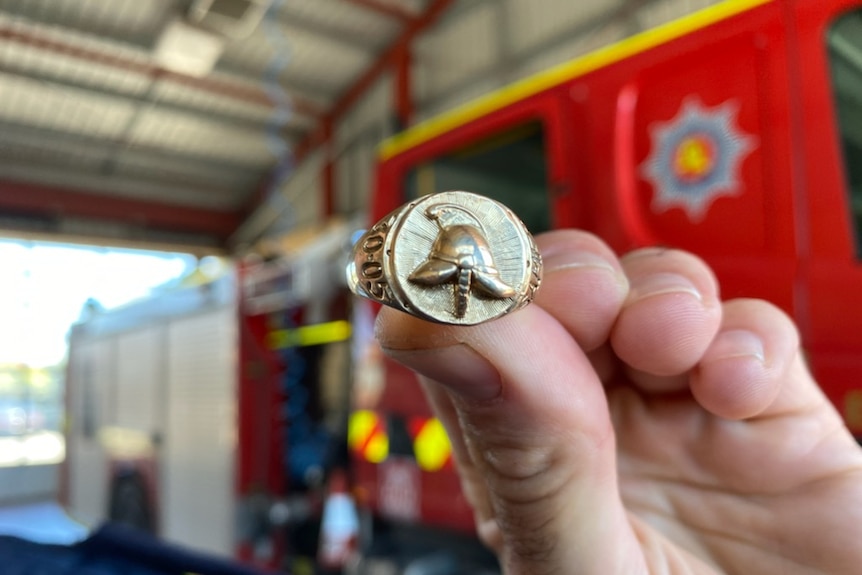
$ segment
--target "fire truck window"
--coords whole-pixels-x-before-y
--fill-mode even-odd
[[[862,10],[858,9],[843,16],[836,21],[829,32],[828,40],[839,127],[844,157],[845,175],[847,183],[857,247],[857,257],[862,258]]]
[[[500,201],[509,207],[521,218],[532,233],[537,233],[551,229],[551,207],[549,195],[544,144],[544,135],[541,123],[534,121],[478,141],[416,167],[408,175],[405,188],[408,200],[434,192],[453,190],[463,190],[479,193]]]

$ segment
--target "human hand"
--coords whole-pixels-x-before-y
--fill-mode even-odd
[[[698,258],[676,250],[642,249],[619,259],[599,239],[580,231],[557,231],[535,238],[544,257],[545,277],[534,304],[500,319],[470,328],[431,324],[385,307],[378,317],[377,336],[388,355],[420,373],[430,402],[448,430],[465,494],[474,506],[480,537],[496,551],[507,574],[744,574],[858,573],[862,562],[858,530],[862,522],[862,452],[805,368],[793,323],[773,305],[757,300],[720,301],[714,274]]]

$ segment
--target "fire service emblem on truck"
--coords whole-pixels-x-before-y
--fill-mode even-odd
[[[756,146],[756,138],[742,132],[735,124],[739,106],[733,101],[727,101],[714,108],[706,108],[694,97],[684,102],[676,117],[667,122],[657,122],[650,126],[652,148],[649,156],[641,166],[641,174],[653,184],[654,192],[652,208],[656,212],[662,212],[674,207],[681,207],[693,222],[701,222],[713,200],[721,196],[735,196],[743,190],[739,173],[743,160]]]

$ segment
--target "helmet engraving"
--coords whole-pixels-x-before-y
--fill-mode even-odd
[[[470,295],[475,290],[477,294],[489,298],[504,299],[516,296],[516,290],[501,280],[481,224],[472,214],[460,206],[448,203],[432,205],[425,210],[426,215],[437,223],[440,230],[427,259],[409,275],[409,281],[426,286],[437,286],[449,283],[454,284],[455,306],[455,316],[462,319],[466,314]]]

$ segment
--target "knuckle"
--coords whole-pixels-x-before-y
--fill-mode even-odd
[[[489,445],[483,445],[479,452],[479,460],[484,472],[486,483],[493,498],[500,504],[512,506],[534,505],[555,501],[571,479],[570,467],[564,463],[564,458],[557,446],[511,442],[496,442]]]

